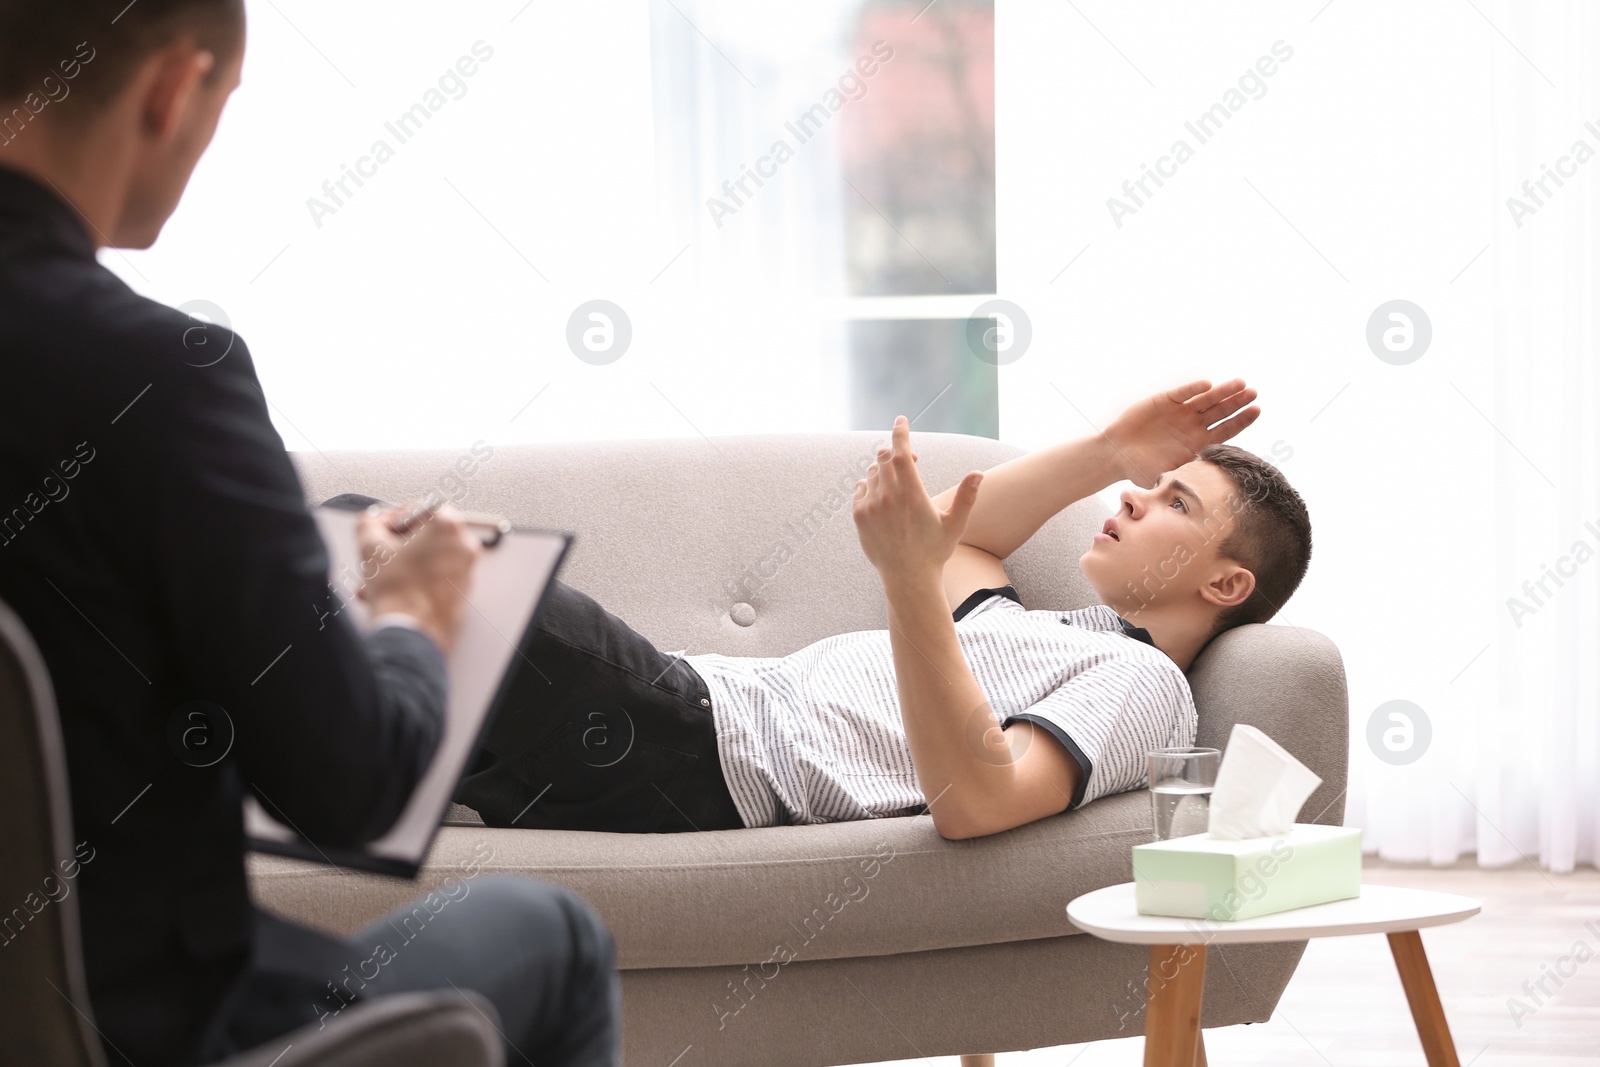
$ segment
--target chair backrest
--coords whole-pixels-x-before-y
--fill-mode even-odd
[[[20,617],[0,603],[0,739],[0,867],[0,1002],[6,1005],[9,1054],[19,1063],[46,1063],[63,1067],[105,1067],[104,1054],[93,1026],[84,972],[74,880],[77,873],[71,842],[70,810],[64,751],[52,687],[44,661]]]
[[[319,1030],[320,1024],[310,1024],[262,1047],[224,1061],[213,1067],[505,1067],[506,1056],[495,1007],[473,991],[450,991],[395,994],[356,1004],[341,1012],[336,1023]]]

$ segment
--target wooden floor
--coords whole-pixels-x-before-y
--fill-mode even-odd
[[[1461,923],[1421,932],[1463,1067],[1595,1067],[1600,1064],[1600,872],[1588,867],[1569,875],[1553,875],[1526,864],[1485,871],[1465,863],[1448,868],[1402,866],[1368,859],[1363,881],[1460,893],[1483,901],[1483,912]],[[1385,937],[1374,935],[1313,939],[1270,1022],[1205,1031],[1208,1062],[1215,1067],[1279,1067],[1301,1064],[1323,1067],[1421,1067],[1425,1062]],[[995,1067],[1137,1067],[1142,1061],[1142,1038],[998,1054]],[[897,1061],[892,1067],[958,1067],[958,1057]],[[1552,979],[1560,958],[1571,955],[1580,941],[1594,958],[1561,964],[1572,976]],[[1515,997],[1532,1011],[1514,1019],[1508,1000]],[[1534,983],[1534,997],[1523,990],[1524,983]],[[1549,997],[1535,987],[1543,978]]]

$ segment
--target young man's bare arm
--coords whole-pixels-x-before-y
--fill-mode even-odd
[[[945,838],[966,838],[999,832],[1064,810],[1073,794],[1079,770],[1060,742],[1023,722],[1003,731],[962,653],[952,618],[940,589],[940,576],[955,551],[982,476],[975,471],[963,479],[949,508],[936,510],[923,486],[909,443],[909,425],[903,416],[896,419],[892,448],[882,450],[853,497],[853,514],[864,552],[879,572],[886,594],[891,642],[903,721],[919,788],[927,800],[936,830]]]
[[[1049,519],[1074,502],[1098,492],[1124,477],[1115,453],[1103,436],[1093,435],[1062,443],[1009,460],[987,470],[961,542],[1003,560],[1028,540]],[[936,507],[948,508],[955,490],[947,490],[933,498]]]
[[[966,839],[1010,829],[1063,811],[1070,802],[1081,770],[1057,739],[1026,721],[1003,729],[961,653],[953,622],[934,582],[886,576],[890,635],[903,719],[919,787],[929,803],[936,830],[946,839]]]
[[[1148,489],[1157,475],[1181,465],[1207,444],[1226,441],[1255,421],[1260,408],[1244,409],[1258,394],[1245,386],[1241,378],[1214,385],[1202,380],[1148,397],[1129,407],[1103,430],[1004,462],[987,471],[961,541],[1002,561],[1034,535],[1045,522],[1071,504],[1126,478]],[[946,510],[954,499],[954,487],[933,497],[935,506]],[[967,554],[965,567],[983,566],[985,562]]]
[[[863,550],[880,575],[885,592],[901,711],[917,779],[941,835],[950,839],[979,836],[1018,826],[1064,809],[1074,789],[1079,769],[1059,742],[1037,730],[1029,744],[1018,724],[1003,732],[961,651],[950,611],[956,580],[978,582],[972,588],[1005,583],[1000,560],[1031,536],[1052,514],[1095,489],[1080,489],[1105,475],[1103,469],[1087,475],[1078,461],[1093,455],[1067,445],[1008,462],[983,475],[973,472],[935,502],[924,489],[909,441],[909,425],[903,416],[895,420],[892,447],[883,450],[856,489],[852,510]],[[1145,487],[1209,443],[1228,439],[1255,419],[1260,409],[1250,408],[1221,426],[1256,395],[1236,380],[1212,389],[1207,382],[1192,383],[1135,405],[1099,437],[1121,462],[1120,473]],[[1001,490],[988,496],[984,525],[974,534],[970,525],[997,471]]]

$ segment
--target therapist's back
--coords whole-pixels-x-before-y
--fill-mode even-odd
[[[60,857],[78,897],[93,1014],[106,1039],[135,1064],[187,1062],[229,1008],[248,963],[252,915],[244,872],[241,803],[247,791],[317,844],[349,846],[374,838],[391,824],[438,743],[445,691],[444,656],[459,624],[459,602],[440,593],[448,581],[466,582],[475,552],[457,514],[447,507],[366,590],[374,612],[401,610],[415,623],[358,635],[345,616],[328,614],[327,559],[241,338],[140,297],[96,261],[98,247],[148,248],[173,210],[241,75],[245,14],[236,0],[91,4],[0,0],[0,597],[23,618],[42,651],[56,691],[65,742],[77,856]],[[363,541],[390,540],[379,518],[365,518]],[[31,936],[27,927],[9,923],[3,939]]]

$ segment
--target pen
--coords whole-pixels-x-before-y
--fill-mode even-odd
[[[502,536],[511,531],[512,525],[509,520],[501,516],[478,512],[462,512],[461,517],[463,524],[488,531],[482,538],[485,547],[496,545]],[[406,534],[437,511],[447,501],[440,499],[434,503],[415,508],[391,521],[390,527],[395,533]],[[372,505],[368,510],[382,510],[378,505]]]

